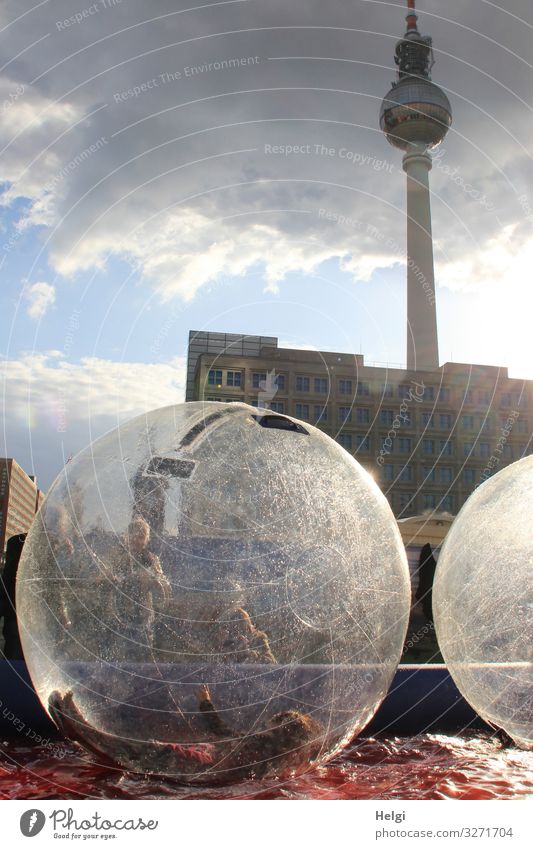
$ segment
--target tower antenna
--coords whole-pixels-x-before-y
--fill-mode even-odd
[[[415,0],[407,0],[407,4],[408,12],[406,19],[407,23],[407,30],[417,30],[417,16],[415,10]]]

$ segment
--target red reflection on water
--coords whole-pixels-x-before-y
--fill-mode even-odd
[[[477,799],[509,799],[533,795],[533,753],[503,748],[499,742],[487,736],[455,737],[425,734],[409,738],[361,739],[330,764],[298,777],[283,781],[247,781],[231,787],[203,788],[183,787],[171,781],[132,775],[97,763],[94,758],[69,744],[55,743],[53,752],[51,746],[24,746],[14,743],[0,743],[0,799],[67,799],[88,798],[111,799],[203,798],[224,799]]]

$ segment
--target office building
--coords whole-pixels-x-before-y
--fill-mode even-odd
[[[362,355],[278,348],[277,338],[249,353],[246,343],[248,336],[242,335],[238,354],[234,335],[190,331],[190,345],[195,365],[189,360],[191,381],[188,399],[227,402],[239,401],[294,417],[319,427],[355,456],[380,485],[398,519],[437,511],[455,515],[478,484],[505,466],[531,452],[533,411],[533,382],[510,378],[506,368],[454,363],[424,372],[366,366]],[[206,349],[216,343],[219,351],[215,354]]]
[[[10,537],[20,533],[26,533],[29,529],[44,497],[43,493],[38,489],[35,477],[27,474],[13,458],[0,458],[0,556],[3,557],[7,541]]]

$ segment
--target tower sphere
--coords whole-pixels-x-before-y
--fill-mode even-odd
[[[444,138],[452,122],[451,105],[444,91],[430,80],[422,77],[405,76],[388,92],[383,101],[380,112],[380,126],[390,144],[405,151],[417,147],[432,148],[437,146]]]

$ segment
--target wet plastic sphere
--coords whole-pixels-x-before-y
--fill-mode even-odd
[[[482,717],[492,725],[502,728],[521,746],[533,748],[532,664],[533,656],[531,637],[533,535],[531,521],[533,510],[533,455],[509,466],[482,484],[469,499],[453,524],[438,560],[433,591],[433,609],[439,645],[448,668],[462,694]]]
[[[39,697],[62,730],[96,752],[133,770],[174,776],[181,781],[208,783],[278,775],[325,761],[368,723],[387,691],[400,658],[407,625],[410,596],[406,558],[393,513],[372,478],[339,444],[308,424],[241,404],[187,403],[158,410],[135,418],[94,443],[69,462],[54,484],[27,538],[19,573],[17,596],[25,657]]]

